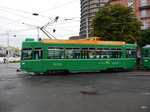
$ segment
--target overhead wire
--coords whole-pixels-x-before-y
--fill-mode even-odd
[[[10,14],[16,15],[22,17],[26,17],[19,14],[15,13],[11,11],[3,10],[5,9],[0,9],[0,11],[2,11],[6,12]],[[44,22],[39,20],[30,18],[30,20],[33,20],[39,22],[43,22],[44,24]],[[30,12],[30,14],[31,14],[31,13]]]
[[[32,15],[33,13],[34,12],[29,12],[25,11],[12,8],[1,6],[0,7],[1,8],[3,8],[9,10],[18,12],[28,14]],[[37,15],[39,16],[49,18],[48,16],[42,15]]]
[[[76,1],[78,0],[74,0],[70,2],[68,2],[66,3],[53,8],[42,11],[40,13],[46,12],[50,10],[56,9],[62,7],[63,7]],[[15,9],[7,7],[1,6],[0,7],[7,9],[16,11],[21,12],[28,14],[32,14],[32,13],[25,11]],[[20,19],[16,20],[17,21],[18,21],[22,20],[26,18],[29,18],[34,15],[29,15],[31,16],[24,17]],[[40,15],[37,16],[47,17],[50,18],[47,16],[38,14]]]
[[[8,18],[5,19],[9,20],[14,21],[8,24],[4,24],[3,26],[5,26],[13,24],[13,22],[17,22],[21,23],[23,22],[19,22],[19,21],[29,17],[31,16],[25,17],[24,16],[14,13],[9,12],[11,11],[5,11],[7,10],[0,9],[0,10],[4,11],[8,13],[15,14],[15,15],[23,17],[23,18],[17,20],[13,20]],[[74,19],[75,18],[70,18],[72,19],[65,19],[62,21],[66,21]],[[44,22],[37,20],[36,21],[44,23]],[[4,17],[0,17],[4,19],[6,18]],[[35,22],[35,19],[31,19],[34,20]]]
[[[9,18],[8,18],[1,16],[0,17],[1,18],[7,20],[16,22],[17,21]]]
[[[26,17],[19,14],[12,12],[6,10],[0,9],[0,11],[3,11],[10,14],[19,16],[24,18]],[[45,23],[44,22],[39,20],[30,18],[30,20],[36,21],[41,23]],[[16,22],[23,23],[15,20],[14,20],[12,21]],[[5,24],[7,25],[2,25],[4,26],[9,25],[11,24]],[[7,18],[7,20],[13,20],[8,18]],[[6,18],[4,17],[0,16],[2,17],[0,18]]]
[[[56,7],[45,10],[44,10],[39,13],[43,13],[47,12],[51,10],[51,11],[58,8],[63,7],[67,5],[71,4],[78,1],[79,0],[72,0],[72,1],[65,3],[61,5],[57,6]]]
[[[16,5],[17,3],[20,7],[20,5],[26,8],[28,7],[29,8],[33,10],[33,7],[30,7],[27,5],[22,4],[22,2],[20,3],[21,2],[17,2],[13,0],[6,0]],[[38,9],[35,9],[35,6],[34,9],[36,10]]]
[[[32,28],[30,29],[25,29],[14,31],[12,32],[14,33],[18,33],[26,31],[35,30],[37,28]]]
[[[23,22],[19,22],[24,19],[32,17],[30,16],[32,15],[28,16],[25,16],[27,17],[14,13],[12,13],[18,16],[19,16],[23,17],[17,20],[15,20],[8,18],[0,16],[0,18],[6,19],[12,21],[14,22],[12,22],[4,25],[9,25],[15,22],[17,22],[23,24]],[[54,7],[50,9],[45,10],[40,12],[41,13],[47,12],[47,11],[56,9],[62,7],[63,7],[72,3],[76,2],[78,0],[75,0],[68,2],[64,4]],[[32,13],[25,11],[15,9],[7,7],[1,6],[0,7],[3,8],[8,9],[12,11],[12,10],[15,11],[28,14],[32,14]],[[0,9],[6,12],[10,13],[10,11],[7,11],[3,9]],[[44,16],[42,17],[46,17],[48,16]],[[68,20],[64,20],[64,21],[68,21]],[[63,23],[65,24],[67,22]],[[61,24],[63,24],[62,22]],[[41,17],[41,14],[40,15]],[[70,22],[68,22],[68,23],[69,23]],[[57,25],[58,25],[58,24],[57,23]]]
[[[59,37],[63,38],[61,37],[69,37],[71,35],[77,35],[77,33],[70,33],[70,34],[57,36],[57,38]]]
[[[53,25],[50,26],[55,26],[65,24],[70,23],[71,22],[64,22],[60,23],[56,23]],[[71,21],[72,24],[74,22],[79,22],[77,21]]]
[[[57,27],[66,31],[73,32],[75,32],[73,30],[69,30],[63,27]],[[47,29],[51,29],[53,28],[49,28]],[[56,29],[56,28],[55,27],[55,29]]]
[[[55,8],[57,6],[58,2],[57,1],[59,0],[55,0],[55,4],[53,8]],[[51,14],[52,16],[54,12],[52,12]]]
[[[34,27],[35,29],[40,26],[32,25],[27,23],[21,22],[18,23],[24,24],[28,26]],[[6,19],[16,22],[15,20],[8,18],[7,18],[0,16],[0,18]],[[59,24],[63,24],[70,23],[65,21],[65,23],[61,23]],[[51,26],[53,26],[60,25],[58,24],[54,25]]]
[[[2,9],[0,9],[0,11],[6,12],[12,14],[23,17],[25,17],[21,15],[13,12]]]
[[[3,6],[0,6],[2,8],[15,11],[24,13],[28,14],[32,14],[29,12],[20,10],[7,7]]]

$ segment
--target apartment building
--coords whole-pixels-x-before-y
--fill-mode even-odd
[[[81,12],[80,27],[80,37],[82,38],[86,38],[90,37],[90,34],[92,30],[92,25],[91,27],[93,18],[94,17],[96,13],[101,9],[99,8],[103,6],[110,0],[80,0],[81,6]]]
[[[136,15],[138,20],[142,22],[141,23],[144,25],[140,27],[142,28],[140,29],[145,30],[150,29],[150,0],[112,0],[108,2],[112,5],[119,4],[123,4],[125,6],[129,6],[133,7],[133,11]]]

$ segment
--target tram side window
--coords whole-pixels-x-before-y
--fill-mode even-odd
[[[96,53],[96,58],[101,58],[102,52],[102,48],[97,48]]]
[[[109,48],[104,48],[102,51],[101,59],[102,58],[110,58],[110,55]]]
[[[65,50],[65,54],[67,59],[73,59],[73,53],[74,55],[73,50],[73,48],[66,48]]]
[[[144,57],[150,57],[150,50],[145,50],[144,55]]]
[[[66,48],[65,50],[65,54],[67,59],[80,59],[80,48]]]
[[[111,48],[110,51],[110,58],[122,58],[122,55],[123,53],[121,48]]]
[[[110,55],[109,48],[97,48],[96,53],[96,58],[110,58]]]
[[[96,53],[95,48],[89,48],[88,53],[90,59],[96,58]]]
[[[136,49],[126,49],[126,57],[129,58],[136,58]]]
[[[64,57],[64,49],[61,47],[48,47],[48,59],[63,59]]]
[[[22,51],[22,55],[21,59],[24,60],[31,60],[32,58],[32,48],[23,48]]]
[[[88,49],[89,48],[82,48],[81,52],[81,56],[84,60],[85,59],[89,58]]]
[[[96,58],[103,58],[101,59],[106,58],[122,58],[122,53],[123,55],[122,50],[121,48],[97,48],[96,53]]]
[[[80,59],[80,48],[73,48],[73,58],[76,59]]]
[[[81,57],[84,59],[92,59],[96,58],[96,53],[95,48],[82,48],[81,53]]]
[[[42,48],[40,47],[36,47],[38,48],[34,48],[34,59],[42,59],[43,55],[42,54]]]

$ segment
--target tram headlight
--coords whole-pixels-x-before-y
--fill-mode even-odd
[[[25,65],[25,63],[22,63],[22,65]]]

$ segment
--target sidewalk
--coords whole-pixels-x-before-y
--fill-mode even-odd
[[[16,58],[12,57],[9,57],[9,63],[15,62],[16,61],[20,61],[20,57],[14,57]],[[7,57],[1,57],[0,58],[0,64],[4,64],[4,60],[3,59],[5,58],[7,60]],[[7,61],[5,62],[7,63]]]

